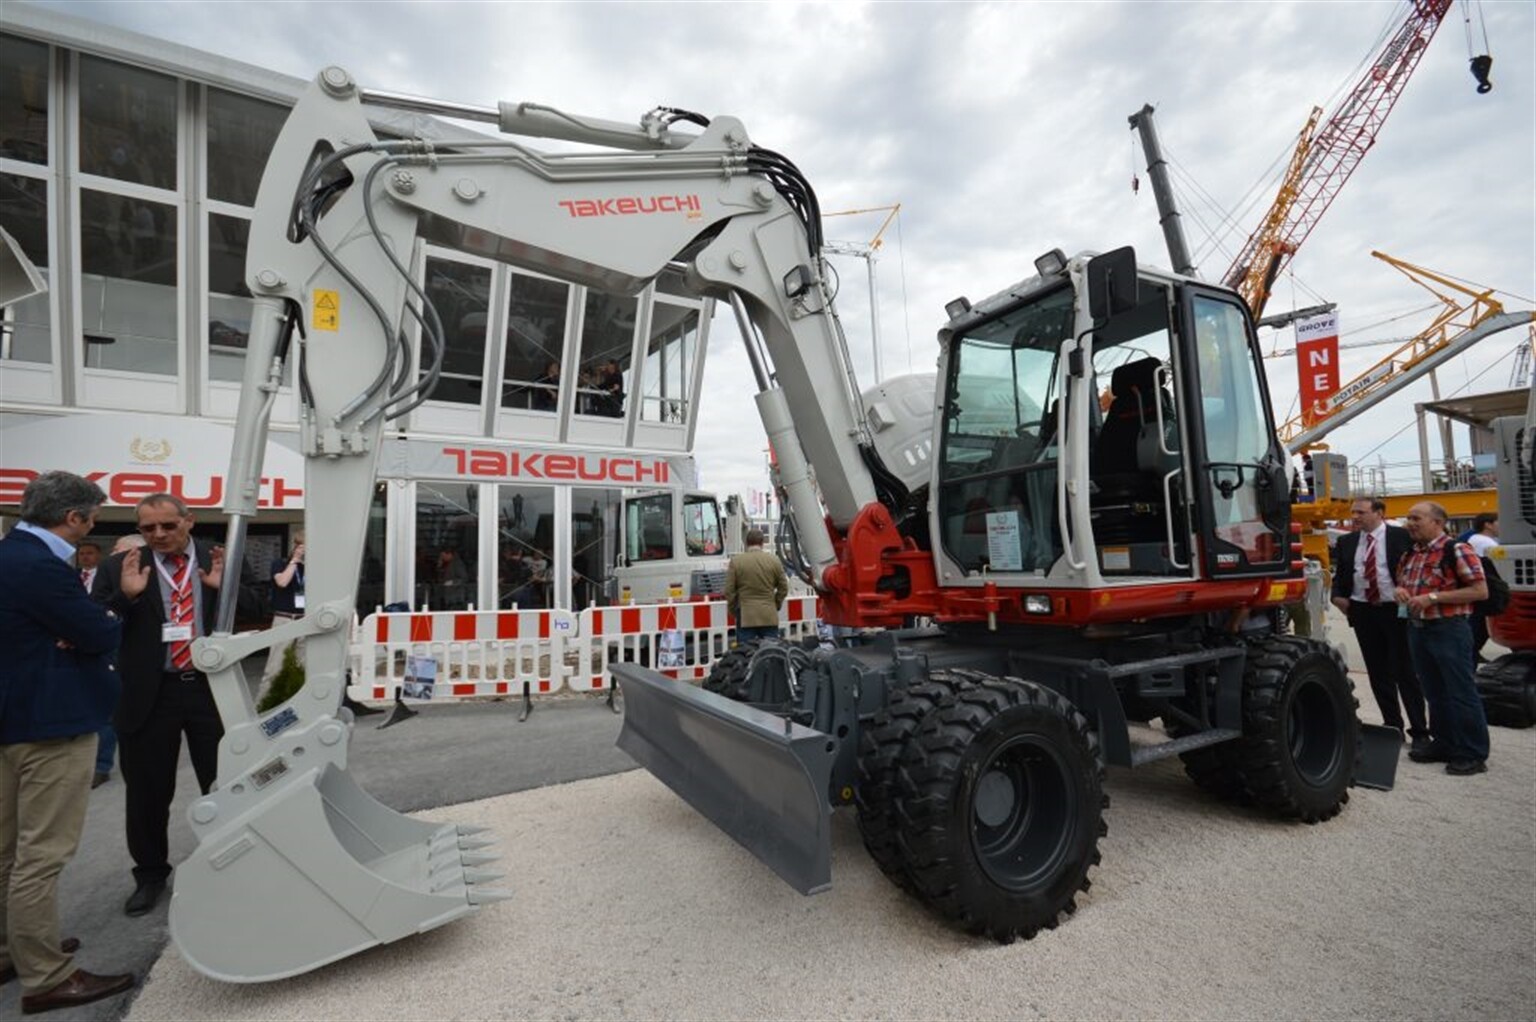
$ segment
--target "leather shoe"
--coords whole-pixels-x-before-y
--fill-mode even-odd
[[[132,974],[100,976],[78,968],[70,977],[48,991],[36,994],[25,995],[20,999],[23,1014],[31,1014],[90,1003],[131,989],[136,981]]]
[[[60,949],[64,954],[73,955],[81,945],[80,939],[73,937],[68,937],[61,940]],[[17,974],[14,964],[10,964],[0,970],[0,986],[16,978]]]
[[[1428,750],[1432,747],[1433,743],[1432,739],[1421,735],[1412,738],[1410,744],[1410,756],[1412,752],[1423,752]]]
[[[1487,768],[1485,761],[1475,760],[1451,760],[1446,767],[1446,773],[1455,776],[1468,776],[1486,772]]]
[[[158,902],[165,889],[166,885],[164,881],[146,881],[139,884],[124,904],[124,912],[131,917],[143,916],[153,909]]]
[[[1415,762],[1424,763],[1449,762],[1451,758],[1449,749],[1444,745],[1433,741],[1423,748],[1412,748],[1409,752],[1409,758]]]
[[[97,788],[107,783],[111,777],[110,772],[98,771],[93,774],[91,789]]]

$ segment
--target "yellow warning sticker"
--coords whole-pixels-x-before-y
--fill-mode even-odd
[[[335,331],[339,329],[339,292],[332,290],[315,289],[313,293],[313,306],[312,327],[318,330]]]
[[[1269,592],[1267,598],[1268,602],[1283,602],[1287,599],[1289,588],[1287,584],[1283,583],[1272,583],[1269,588]]]

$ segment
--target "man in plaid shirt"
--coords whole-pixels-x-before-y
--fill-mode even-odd
[[[1416,762],[1446,762],[1446,772],[1460,777],[1485,772],[1489,746],[1487,723],[1475,685],[1472,667],[1470,617],[1473,605],[1489,595],[1480,561],[1467,544],[1455,543],[1445,532],[1447,513],[1441,505],[1428,501],[1413,505],[1405,520],[1415,545],[1399,564],[1395,581],[1397,602],[1407,612],[1409,650],[1430,709],[1433,740],[1428,748],[1411,750],[1408,756]]]

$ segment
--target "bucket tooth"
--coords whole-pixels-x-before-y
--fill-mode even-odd
[[[498,861],[501,857],[497,854],[482,852],[465,852],[460,855],[460,864],[467,867],[487,864]]]
[[[480,825],[458,824],[455,829],[460,836],[469,836],[488,832],[489,828]]]
[[[461,850],[467,851],[494,846],[497,843],[495,839],[490,837],[461,837],[457,843],[457,847]]]
[[[470,905],[482,905],[510,899],[513,895],[510,891],[482,886],[475,886],[467,889],[466,899]]]
[[[506,874],[503,872],[467,869],[463,871],[463,879],[466,884],[474,885],[490,883],[505,878]]]

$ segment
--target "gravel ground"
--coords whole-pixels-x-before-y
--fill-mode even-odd
[[[236,987],[204,979],[169,948],[154,969],[128,1018],[309,1019],[464,1018],[616,1019],[823,1018],[1532,1018],[1536,1001],[1536,731],[1494,730],[1490,773],[1463,780],[1403,759],[1394,793],[1357,790],[1341,817],[1320,826],[1291,825],[1212,802],[1184,779],[1177,762],[1112,773],[1104,860],[1073,918],[1032,941],[1002,946],[954,932],[894,888],[864,854],[850,813],[835,818],[833,890],[801,898],[643,771],[590,779],[420,813],[424,818],[485,824],[500,834],[515,897],[470,918],[283,983]]]

